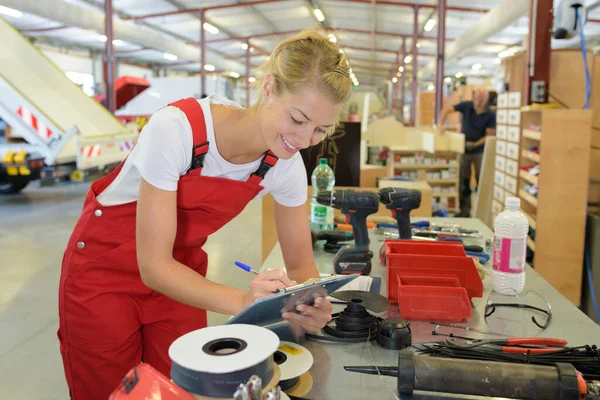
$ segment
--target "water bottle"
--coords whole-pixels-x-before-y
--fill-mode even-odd
[[[509,197],[505,199],[505,205],[506,209],[495,218],[494,225],[494,249],[492,278],[493,290],[497,292],[509,295],[522,292],[525,282],[525,269],[526,259],[527,237],[529,228],[527,218],[519,211],[520,203],[520,199],[515,197]]]
[[[316,202],[316,196],[319,191],[329,191],[333,190],[335,183],[335,179],[334,172],[328,164],[326,158],[321,158],[318,165],[314,170],[311,177],[312,187],[312,192],[310,226],[313,231],[330,230],[334,228],[334,211],[332,207],[324,206]]]

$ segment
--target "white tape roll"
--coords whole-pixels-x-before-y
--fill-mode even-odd
[[[238,385],[245,382],[253,375],[259,376],[263,382],[269,382],[273,376],[273,356],[279,345],[279,338],[275,333],[268,329],[252,325],[238,324],[232,324],[205,328],[191,332],[176,339],[169,348],[169,356],[172,360],[171,379],[180,386],[191,393],[214,397],[230,397],[235,391]]]
[[[313,363],[313,357],[309,350],[299,344],[282,341],[277,350],[274,357],[275,361],[279,366],[281,373],[281,381],[283,381],[298,377],[309,370]]]

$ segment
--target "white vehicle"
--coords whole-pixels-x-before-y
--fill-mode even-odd
[[[122,161],[136,142],[138,131],[134,124],[124,125],[93,98],[89,97],[40,51],[6,21],[0,17],[0,36],[2,44],[0,51],[0,117],[10,128],[12,143],[0,143],[0,193],[16,193],[31,181],[40,178],[46,171],[52,176],[53,167],[59,167],[71,173],[71,177],[82,177],[89,171],[103,170]]]

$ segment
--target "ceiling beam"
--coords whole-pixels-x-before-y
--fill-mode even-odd
[[[289,0],[253,0],[242,3],[238,2],[234,3],[219,5],[212,6],[200,8],[186,8],[174,11],[163,12],[143,15],[134,16],[130,16],[126,19],[133,20],[140,20],[144,19],[168,16],[195,13],[199,13],[203,10],[206,12],[214,10],[243,7],[249,7],[257,5],[279,2],[286,1],[291,1]]]

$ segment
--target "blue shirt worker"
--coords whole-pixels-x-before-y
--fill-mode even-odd
[[[475,177],[478,185],[486,137],[495,135],[496,127],[496,113],[490,110],[488,105],[489,99],[489,93],[483,89],[477,89],[473,94],[473,101],[465,101],[444,108],[440,116],[440,125],[439,123],[440,134],[444,133],[444,122],[447,116],[453,112],[460,112],[462,115],[461,132],[465,135],[465,153],[461,159],[460,174],[460,212],[456,217],[471,217],[471,190],[470,186],[471,174],[471,165],[475,164]]]

